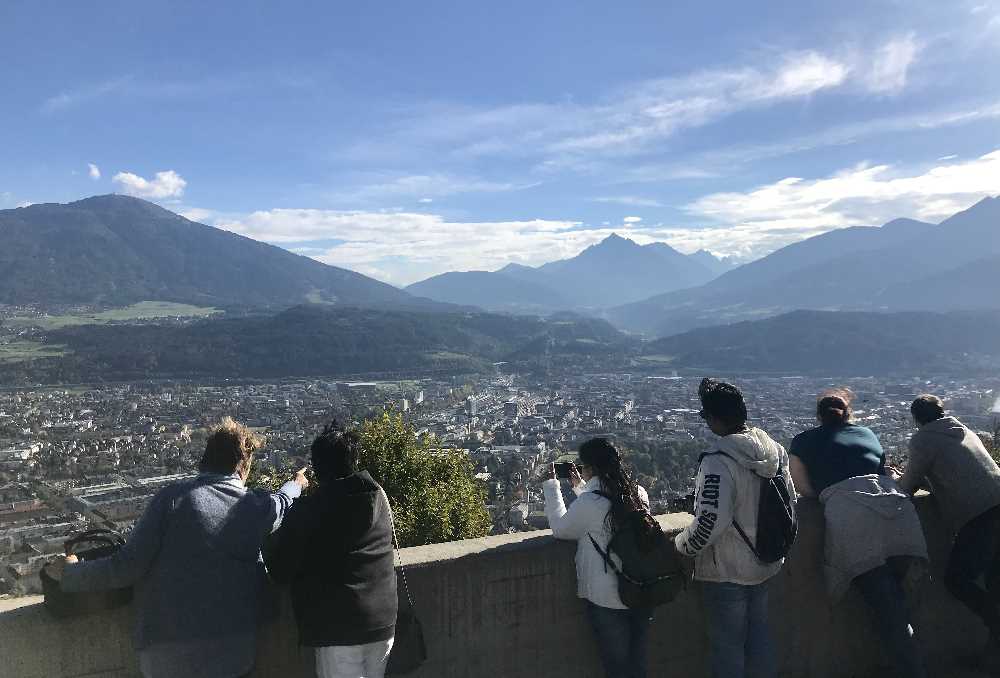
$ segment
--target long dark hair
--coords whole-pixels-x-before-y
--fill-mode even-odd
[[[611,501],[611,507],[605,519],[606,528],[613,533],[626,526],[633,525],[640,528],[641,535],[650,535],[661,529],[639,496],[638,487],[629,470],[622,463],[621,453],[613,443],[605,438],[592,438],[582,444],[579,450],[579,456],[582,463],[591,467],[594,475],[600,479],[602,493]]]

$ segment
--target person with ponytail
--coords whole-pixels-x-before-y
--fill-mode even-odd
[[[651,609],[631,609],[624,605],[618,592],[618,581],[615,572],[609,568],[593,542],[605,552],[617,526],[637,517],[648,524],[651,531],[659,528],[649,512],[649,501],[645,489],[638,485],[622,462],[621,452],[607,438],[593,438],[582,444],[579,450],[579,464],[571,473],[571,481],[577,498],[567,510],[553,464],[543,485],[546,515],[555,538],[578,541],[576,556],[577,594],[584,601],[587,617],[594,632],[605,674],[609,678],[647,678],[648,637]]]
[[[824,558],[827,590],[831,602],[838,602],[852,586],[859,591],[870,609],[872,621],[898,677],[923,678],[927,673],[914,634],[902,582],[911,563],[927,560],[926,542],[915,508],[907,495],[887,471],[885,453],[874,431],[853,422],[852,393],[845,388],[822,393],[817,401],[816,415],[820,425],[795,436],[790,449],[792,475],[799,496],[818,498],[823,506],[826,529]]]

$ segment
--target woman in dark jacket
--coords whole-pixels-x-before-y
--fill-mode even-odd
[[[397,612],[397,598],[391,509],[384,491],[365,470],[357,471],[361,439],[352,431],[341,431],[330,425],[311,445],[312,463],[318,482],[317,490],[297,503],[274,538],[267,562],[273,580],[289,586],[302,645],[315,648],[318,678],[382,678],[392,646]]]

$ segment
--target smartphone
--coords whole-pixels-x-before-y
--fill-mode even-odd
[[[567,479],[571,478],[571,472],[574,467],[574,462],[560,462],[555,464],[556,474],[557,478],[563,478]]]

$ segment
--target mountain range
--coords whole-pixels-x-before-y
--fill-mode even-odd
[[[697,288],[675,291],[607,310],[603,316],[622,329],[654,336],[676,334],[694,328],[773,316],[796,309],[876,311],[986,309],[1000,308],[1000,198],[986,198],[936,225],[908,219],[897,219],[879,227],[857,227],[831,231],[782,248],[761,259],[732,270]]]
[[[343,307],[327,305],[301,305],[276,313],[209,319],[182,325],[129,324],[72,326],[47,333],[44,341],[67,349],[61,357],[5,366],[0,362],[0,373],[6,382],[41,381],[69,383],[161,377],[248,377],[337,376],[392,372],[421,373],[443,371],[452,374],[489,370],[496,361],[515,361],[525,367],[550,367],[597,362],[611,366],[639,345],[602,320],[562,313],[545,318],[469,312],[424,312]]]
[[[232,233],[189,220],[153,204],[136,198],[106,194],[67,204],[38,204],[0,212],[0,304],[72,305],[77,304],[117,306],[148,300],[176,301],[204,306],[285,307],[308,302],[406,308],[443,309],[445,305],[416,297],[392,286],[348,270],[332,266]]]
[[[906,312],[892,313],[843,311],[833,312],[802,310],[766,319],[698,329],[646,343],[643,350],[660,367],[700,369],[741,373],[763,372],[841,376],[908,374],[912,375],[990,373],[1000,368],[1000,311]]]
[[[414,294],[447,303],[474,305],[491,310],[530,313],[570,309],[599,309],[641,300],[652,295],[702,285],[734,266],[733,262],[716,258],[705,250],[687,256],[660,242],[642,245],[613,233],[601,242],[587,248],[572,258],[550,262],[538,267],[510,264],[495,272],[477,271],[445,273],[408,286],[406,290]]]

